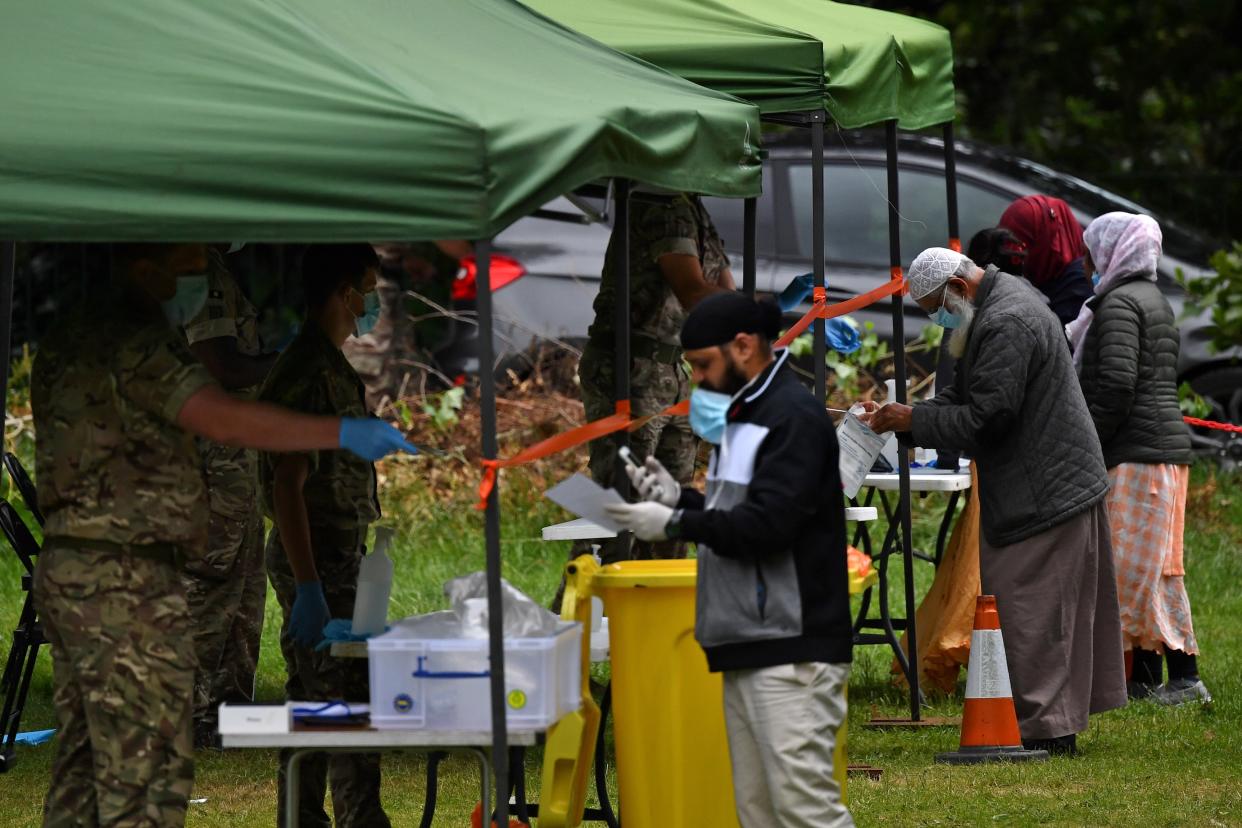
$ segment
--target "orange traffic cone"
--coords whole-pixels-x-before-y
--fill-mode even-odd
[[[1012,695],[995,596],[983,594],[977,598],[968,669],[959,751],[937,754],[935,762],[954,764],[974,764],[999,761],[1021,761],[1046,760],[1050,757],[1046,750],[1027,750],[1023,748]]]

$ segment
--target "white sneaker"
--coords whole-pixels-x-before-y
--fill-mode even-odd
[[[1175,706],[1197,701],[1204,703],[1212,702],[1212,697],[1202,680],[1176,679],[1158,687],[1152,692],[1151,698],[1157,703],[1168,706]]]

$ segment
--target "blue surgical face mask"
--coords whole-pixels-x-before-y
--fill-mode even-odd
[[[379,319],[381,310],[378,292],[372,291],[363,295],[364,303],[364,310],[361,316],[356,317],[355,324],[355,336],[361,337],[373,330]]]
[[[732,398],[725,394],[697,387],[692,393],[690,400],[690,424],[693,432],[708,442],[718,446],[721,442],[726,425],[727,414]]]
[[[169,322],[178,327],[188,324],[205,305],[209,291],[207,274],[195,274],[193,275],[181,275],[176,278],[176,292],[172,298],[162,302],[162,309]]]
[[[955,329],[959,327],[962,320],[960,315],[949,312],[945,307],[949,293],[947,287],[940,307],[932,317],[933,322],[946,329]]]

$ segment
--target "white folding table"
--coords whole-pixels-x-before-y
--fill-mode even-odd
[[[299,822],[298,801],[300,761],[305,755],[318,752],[341,753],[368,753],[397,750],[430,753],[458,753],[472,755],[479,764],[482,813],[491,814],[490,788],[491,768],[489,756],[493,739],[490,731],[380,730],[369,727],[346,727],[307,725],[296,725],[282,733],[221,733],[221,741],[224,748],[259,748],[288,750],[286,761],[285,827],[296,828]],[[508,745],[524,748],[540,743],[542,731],[516,730],[509,728]],[[432,794],[425,801],[422,825],[429,826],[434,812],[435,798]],[[429,795],[434,789],[434,772],[429,764]]]
[[[853,640],[855,645],[883,644],[890,646],[906,678],[910,678],[910,664],[901,646],[898,632],[907,629],[913,620],[892,617],[888,597],[888,561],[894,555],[900,552],[897,517],[886,495],[900,489],[899,475],[895,473],[871,473],[866,476],[863,486],[868,490],[863,504],[870,507],[878,493],[887,524],[883,542],[878,553],[874,551],[869,528],[862,524],[855,529],[853,542],[876,562],[879,577],[876,585],[863,593],[859,610],[855,618]],[[935,492],[949,493],[949,500],[940,522],[934,555],[916,551],[914,557],[939,565],[961,493],[971,488],[972,480],[968,465],[961,465],[957,471],[915,467],[910,474],[910,493],[924,495]],[[873,590],[878,590],[879,615],[875,618],[869,617]],[[908,606],[915,606],[917,596],[907,595]]]

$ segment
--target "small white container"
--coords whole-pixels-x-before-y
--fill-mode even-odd
[[[445,611],[399,622],[389,632],[368,640],[372,726],[381,729],[411,729],[491,731],[489,640],[460,637],[460,625],[455,613]],[[581,624],[563,621],[554,636],[505,639],[505,696],[508,728],[541,731],[580,707],[581,698]]]

